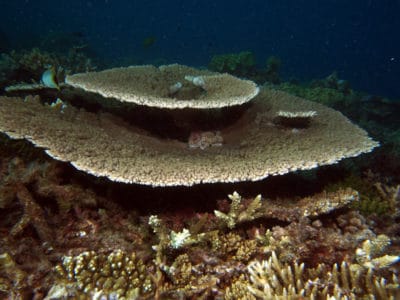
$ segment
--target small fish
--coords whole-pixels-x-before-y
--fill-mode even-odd
[[[60,90],[56,74],[56,70],[54,66],[44,71],[44,73],[42,75],[41,80],[44,85],[50,88],[55,88],[58,90]]]

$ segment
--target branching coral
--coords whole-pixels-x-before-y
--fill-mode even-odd
[[[284,264],[279,261],[274,251],[268,260],[251,262],[248,266],[249,282],[248,290],[259,299],[296,299],[300,298],[315,299],[359,299],[363,297],[385,299],[396,299],[400,294],[398,277],[394,273],[391,281],[385,279],[380,275],[369,268],[364,268],[357,264],[349,264],[343,261],[339,267],[336,263],[331,267],[321,264],[314,268],[306,268],[303,263]]]
[[[0,202],[0,208],[4,208],[12,204],[15,197],[23,209],[23,214],[19,221],[16,223],[10,231],[11,236],[18,236],[29,225],[33,226],[39,237],[44,242],[51,242],[52,238],[52,232],[49,226],[46,222],[45,214],[41,207],[36,203],[33,194],[28,190],[27,186],[35,181],[38,169],[37,170],[33,164],[31,169],[27,172],[23,169],[24,165],[22,161],[16,158],[9,165],[8,174],[0,180],[0,192],[2,195]],[[22,171],[21,173],[17,171]]]
[[[300,85],[296,85],[287,83],[283,83],[277,87],[279,89],[301,97],[333,107],[338,107],[348,105],[353,99],[351,95],[346,95],[338,90],[330,88],[324,87],[305,87]]]
[[[3,53],[4,54],[0,54],[0,86],[2,86],[7,83],[9,77],[14,74],[18,68],[18,65],[10,56]]]
[[[397,217],[400,216],[400,185],[392,186],[379,182],[375,182],[374,186],[379,194],[383,200],[388,206],[389,210],[393,213],[393,217]]]
[[[337,190],[337,188],[345,186],[350,187],[358,191],[360,200],[352,203],[352,207],[358,209],[362,214],[367,215],[375,214],[379,216],[383,215],[395,217],[400,214],[400,185],[396,185],[390,184],[386,178],[378,178],[371,170],[367,170],[362,176],[351,175],[343,178],[341,181],[331,184],[326,188],[329,190]]]
[[[212,70],[223,73],[225,72],[240,76],[249,76],[254,71],[255,67],[255,59],[254,54],[248,51],[244,51],[244,52],[228,54],[217,55],[213,56],[209,64],[209,68]]]
[[[323,192],[300,199],[288,199],[268,200],[262,201],[261,195],[256,196],[252,201],[243,201],[242,197],[236,192],[228,196],[231,200],[229,212],[225,213],[218,210],[214,211],[215,216],[220,220],[223,225],[231,229],[238,224],[256,219],[262,217],[278,219],[284,221],[292,221],[299,220],[304,217],[314,217],[328,213],[332,211],[346,206],[353,202],[358,202],[358,192],[352,189],[349,188],[345,189],[339,189],[334,192]]]
[[[289,298],[290,294],[306,297],[314,294],[320,297],[329,296],[360,295],[376,293],[382,298],[396,296],[397,278],[390,279],[391,270],[386,267],[398,260],[398,256],[390,255],[394,249],[385,249],[388,239],[383,236],[377,236],[369,229],[366,220],[354,211],[341,210],[334,214],[329,213],[358,200],[358,194],[351,189],[319,194],[299,199],[262,199],[261,195],[244,199],[237,193],[230,194],[231,206],[219,207],[214,216],[210,211],[177,217],[179,222],[167,222],[163,214],[147,216],[135,211],[135,218],[129,217],[127,212],[116,205],[111,191],[107,191],[107,201],[96,195],[90,188],[74,184],[74,179],[60,174],[60,165],[44,162],[25,163],[17,159],[10,161],[2,159],[0,167],[0,211],[9,221],[2,220],[0,247],[5,249],[0,257],[0,297],[12,295],[10,290],[16,283],[35,291],[35,296],[47,294],[47,298],[118,298],[179,299],[186,298],[247,299],[266,298],[271,294]],[[14,236],[34,241],[35,251],[31,256],[22,257],[20,247]],[[38,249],[46,254],[49,262],[46,266],[31,265],[38,256]],[[48,239],[48,226],[54,232],[55,242],[52,249],[42,246]],[[32,276],[39,269],[48,276],[40,282],[32,285]],[[14,218],[22,213],[22,220],[13,228]],[[54,273],[50,272],[54,261],[60,262]],[[270,294],[265,293],[265,283],[270,284]],[[270,256],[269,264],[258,260]],[[277,279],[264,279],[271,275]],[[354,260],[358,263],[343,263]]]
[[[376,269],[386,268],[391,265],[400,261],[400,256],[396,255],[387,255],[389,254],[382,255],[387,247],[390,243],[389,237],[385,235],[379,235],[373,239],[369,239],[364,241],[361,248],[356,249],[356,260],[358,264],[365,268]]]
[[[40,218],[36,216],[40,209],[37,205],[32,204],[36,198],[54,199],[57,203],[60,211],[65,213],[75,206],[81,206],[94,207],[97,203],[94,193],[77,185],[69,184],[65,184],[61,182],[61,165],[55,162],[43,162],[35,161],[27,165],[18,157],[8,162],[8,169],[0,180],[0,191],[3,196],[0,201],[0,208],[4,208],[11,204],[15,196],[19,200],[24,208],[26,214],[31,214],[30,219]]]
[[[286,226],[275,226],[263,233],[259,232],[256,236],[257,240],[265,246],[264,250],[266,254],[275,251],[278,256],[280,261],[289,263],[301,258],[301,260],[311,266],[315,266],[319,263],[325,263],[330,265],[340,262],[348,256],[352,256],[354,251],[358,246],[360,241],[368,239],[374,238],[374,234],[368,227],[364,218],[356,212],[352,211],[342,214],[333,219],[326,222],[323,218],[312,221],[308,218],[302,218],[301,220],[292,222]]]
[[[9,57],[18,64],[20,70],[30,73],[32,75],[36,75],[37,77],[32,79],[38,79],[41,73],[50,66],[61,67],[64,74],[88,71],[96,69],[92,61],[85,55],[76,48],[70,50],[68,55],[61,55],[44,51],[38,48],[30,49],[32,50],[19,52],[13,51],[9,54]]]
[[[180,232],[171,231],[170,236],[170,246],[175,249],[178,249],[184,246],[189,244],[191,240],[191,235],[188,229],[185,228]]]
[[[159,241],[158,245],[153,246],[153,249],[157,251],[162,251],[166,248],[170,247],[174,249],[178,249],[183,247],[193,242],[191,235],[188,229],[184,228],[181,232],[176,232],[174,231],[168,232],[168,229],[162,221],[158,216],[152,215],[149,219],[148,223],[153,230],[154,233],[156,234]]]
[[[247,221],[251,221],[260,216],[261,200],[262,199],[261,195],[256,196],[252,202],[246,207],[242,203],[242,198],[236,191],[232,194],[228,195],[232,202],[231,201],[230,209],[228,213],[224,213],[220,211],[216,210],[214,212],[215,216],[222,221],[224,225],[231,229],[235,227],[236,225]]]
[[[107,251],[114,249],[116,244],[130,251],[133,246],[137,249],[141,249],[140,226],[136,226],[127,216],[121,217],[123,211],[114,203],[108,203],[94,194],[94,192],[76,184],[72,178],[66,179],[64,167],[57,163],[51,163],[44,161],[35,161],[28,164],[17,158],[11,159],[3,157],[0,163],[0,247],[4,253],[2,257],[0,275],[0,298],[15,294],[15,297],[29,298],[24,292],[34,290],[37,295],[44,292],[54,280],[54,276],[51,270],[55,260],[74,248],[81,251],[88,249],[101,249]],[[101,202],[101,209],[96,205]],[[22,277],[18,274],[29,274]],[[69,290],[64,285],[63,290]],[[15,277],[19,278],[18,285]]]
[[[202,295],[206,296],[210,294],[212,289],[218,284],[218,276],[215,274],[201,274],[198,266],[194,266],[190,260],[187,254],[182,254],[175,259],[171,266],[165,266],[164,271],[171,282],[166,283],[164,289],[164,297],[173,296],[175,297],[180,294],[184,295],[187,297],[193,297],[196,295]],[[198,270],[197,273],[193,270]]]
[[[49,66],[59,66],[59,61],[56,55],[43,51],[38,48],[34,48],[29,51],[18,52],[14,51],[10,52],[10,57],[17,62],[21,69],[28,71],[33,74],[39,74]]]
[[[46,222],[45,215],[42,209],[34,200],[31,194],[28,190],[24,185],[20,184],[21,185],[16,186],[17,190],[16,194],[17,198],[22,206],[24,211],[23,215],[17,224],[14,225],[10,232],[11,236],[15,236],[21,233],[28,225],[32,225],[35,229],[40,239],[48,242],[52,240],[52,231],[49,226]]]
[[[188,229],[184,228],[181,232],[170,231],[160,218],[154,214],[149,217],[148,223],[156,235],[158,240],[158,244],[151,246],[155,252],[153,261],[156,267],[156,269],[152,278],[155,285],[155,298],[158,299],[161,294],[165,294],[172,288],[165,286],[164,282],[166,276],[173,280],[180,282],[180,284],[186,283],[189,279],[186,277],[191,276],[191,267],[187,268],[191,264],[185,259],[185,265],[182,265],[182,260],[178,257],[172,265],[168,266],[166,262],[166,254],[169,249],[176,250],[187,246],[198,241],[195,239],[201,235],[192,236]],[[186,270],[177,269],[177,265],[184,269]],[[187,279],[175,279],[177,278],[181,278],[182,276]]]
[[[216,234],[210,241],[212,245],[212,251],[214,251],[217,256],[222,257],[229,257],[230,259],[242,262],[246,262],[252,257],[256,255],[260,250],[257,244],[256,240],[250,239],[243,239],[243,237],[233,232],[230,232],[226,234]]]
[[[94,299],[96,297],[106,297],[120,299],[135,299],[141,295],[143,296],[153,291],[153,285],[148,273],[149,266],[146,267],[142,260],[138,259],[134,253],[127,253],[121,250],[116,250],[110,253],[99,253],[92,251],[82,253],[76,256],[64,256],[62,263],[55,268],[59,274],[61,284],[54,285],[52,293],[57,295],[61,290],[65,291],[64,297],[79,296],[90,296]],[[46,298],[53,299],[51,293]],[[70,294],[72,290],[76,294]]]
[[[12,299],[16,299],[21,295],[21,291],[27,288],[25,280],[27,278],[28,274],[19,267],[10,255],[10,254],[6,252],[4,253],[0,253],[0,292],[8,292],[12,295]]]
[[[162,297],[169,297],[174,299],[180,295],[185,295],[185,297],[205,297],[213,295],[218,295],[220,293],[218,288],[219,282],[229,280],[237,275],[243,267],[243,263],[249,261],[261,249],[255,240],[244,239],[239,235],[231,232],[226,234],[215,230],[197,233],[195,229],[192,235],[186,228],[179,232],[171,231],[167,228],[166,224],[157,216],[150,216],[149,220],[149,224],[158,238],[158,244],[153,246],[155,253],[154,263],[156,268],[153,278],[156,287],[155,298]],[[189,252],[184,254],[179,254],[184,249]]]

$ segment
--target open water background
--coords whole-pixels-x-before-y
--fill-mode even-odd
[[[195,66],[206,66],[212,55],[249,50],[255,53],[259,65],[263,66],[268,56],[275,55],[283,59],[283,79],[297,78],[302,81],[326,76],[336,69],[340,78],[349,80],[353,88],[376,94],[400,99],[400,0],[233,0],[229,1],[171,0],[146,1],[124,0],[61,1],[39,0],[0,0],[0,50],[5,51],[42,45],[45,36],[69,34],[78,39],[84,39],[97,56],[113,65],[141,63],[177,62]],[[49,40],[48,48],[61,48],[69,46],[61,42],[53,46]],[[144,48],[143,42],[150,38],[155,42]]]

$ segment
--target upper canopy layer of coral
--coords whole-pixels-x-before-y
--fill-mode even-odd
[[[125,68],[117,68],[96,72],[83,73],[67,76],[66,83],[74,87],[80,88],[86,91],[97,93],[108,98],[114,98],[122,102],[126,102],[153,107],[166,108],[197,108],[201,109],[218,108],[240,105],[249,101],[260,91],[254,82],[247,80],[242,80],[231,75],[214,73],[204,70],[200,70],[181,65],[174,64],[157,67],[149,65],[141,66],[133,66]]]
[[[222,145],[202,149],[189,147],[188,143],[173,139],[162,138],[148,134],[142,128],[126,123],[113,115],[102,113],[94,114],[68,106],[62,110],[46,105],[34,100],[25,101],[19,98],[0,97],[0,130],[13,138],[30,140],[34,144],[45,149],[48,154],[59,160],[70,162],[78,169],[99,176],[104,176],[114,181],[159,186],[193,185],[203,183],[231,182],[260,180],[271,175],[285,174],[292,171],[312,169],[318,166],[332,164],[346,157],[352,157],[372,150],[378,143],[370,139],[365,131],[353,124],[339,112],[321,105],[282,92],[270,90],[262,90],[249,107],[234,123],[220,130],[219,134],[222,138]],[[307,128],[299,129],[288,128],[273,122],[279,111],[316,111],[315,115]]]

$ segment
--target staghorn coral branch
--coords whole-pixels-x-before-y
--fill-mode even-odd
[[[220,211],[216,210],[214,212],[215,216],[223,222],[229,229],[233,229],[237,224],[242,223],[247,221],[251,221],[260,216],[260,210],[262,206],[261,199],[262,199],[261,195],[256,196],[254,200],[246,207],[242,203],[242,198],[236,191],[229,195],[228,196],[232,202],[231,203],[229,213],[226,214]]]
[[[10,233],[13,237],[19,234],[29,225],[32,225],[35,229],[41,241],[47,242],[52,240],[52,231],[46,222],[43,210],[34,200],[27,188],[22,184],[18,184],[16,196],[19,201],[23,207],[23,214],[19,222],[11,229]]]
[[[334,192],[323,192],[300,199],[283,199],[262,201],[262,195],[257,195],[250,203],[246,204],[241,197],[236,191],[228,196],[231,201],[229,212],[225,213],[218,210],[214,211],[215,216],[221,221],[222,225],[231,229],[235,228],[237,224],[254,220],[262,217],[279,219],[279,220],[292,222],[307,217],[316,217],[346,206],[359,200],[358,192],[350,188],[345,189],[339,189]]]

